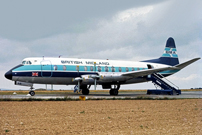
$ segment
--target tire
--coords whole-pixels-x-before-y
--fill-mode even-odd
[[[29,93],[32,97],[33,95],[34,97],[35,93],[34,91],[30,91]]]
[[[118,95],[118,89],[112,89],[109,91],[110,95]]]
[[[89,89],[82,89],[82,94],[85,95],[89,95]]]

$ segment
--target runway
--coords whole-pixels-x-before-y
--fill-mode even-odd
[[[180,95],[147,95],[145,91],[143,92],[139,92],[133,91],[127,92],[129,91],[123,92],[124,91],[120,92],[118,96],[112,96],[107,92],[92,92],[88,95],[85,95],[86,99],[104,99],[121,98],[135,98],[142,97],[157,98],[169,98],[184,99],[195,98],[193,99],[202,98],[202,91],[182,91],[182,94]],[[32,98],[48,99],[53,98],[64,98],[66,97],[74,99],[78,99],[80,95],[81,96],[85,96],[80,93],[73,93],[67,92],[69,93],[47,94],[37,94],[37,91],[35,96],[31,96],[28,94],[20,94],[4,95],[0,95],[0,99],[6,98],[15,99]],[[16,92],[17,94],[17,91]]]

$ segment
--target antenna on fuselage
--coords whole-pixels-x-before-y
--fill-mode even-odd
[[[63,55],[59,55],[59,59],[61,56]]]

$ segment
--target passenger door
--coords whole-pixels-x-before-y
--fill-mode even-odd
[[[51,77],[52,75],[52,66],[51,61],[47,60],[43,60],[42,62],[41,60],[41,76],[44,77]]]

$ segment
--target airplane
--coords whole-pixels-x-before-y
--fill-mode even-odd
[[[44,84],[67,85],[75,85],[75,91],[79,92],[81,91],[83,95],[88,95],[91,85],[94,85],[96,91],[96,85],[102,85],[102,89],[110,89],[110,95],[118,95],[119,90],[121,85],[140,83],[151,81],[158,85],[163,89],[171,89],[174,87],[170,87],[160,78],[164,78],[173,74],[179,71],[185,67],[200,59],[201,58],[195,58],[183,63],[179,64],[179,61],[174,39],[171,36],[167,41],[163,54],[160,58],[141,61],[140,62],[112,60],[88,59],[65,58],[59,57],[58,58],[52,57],[31,57],[23,59],[22,63],[11,69],[5,73],[5,77],[10,80],[14,81],[15,85],[28,86],[30,87],[29,95],[34,96],[35,94],[33,84]],[[179,95],[182,92],[177,91]]]

